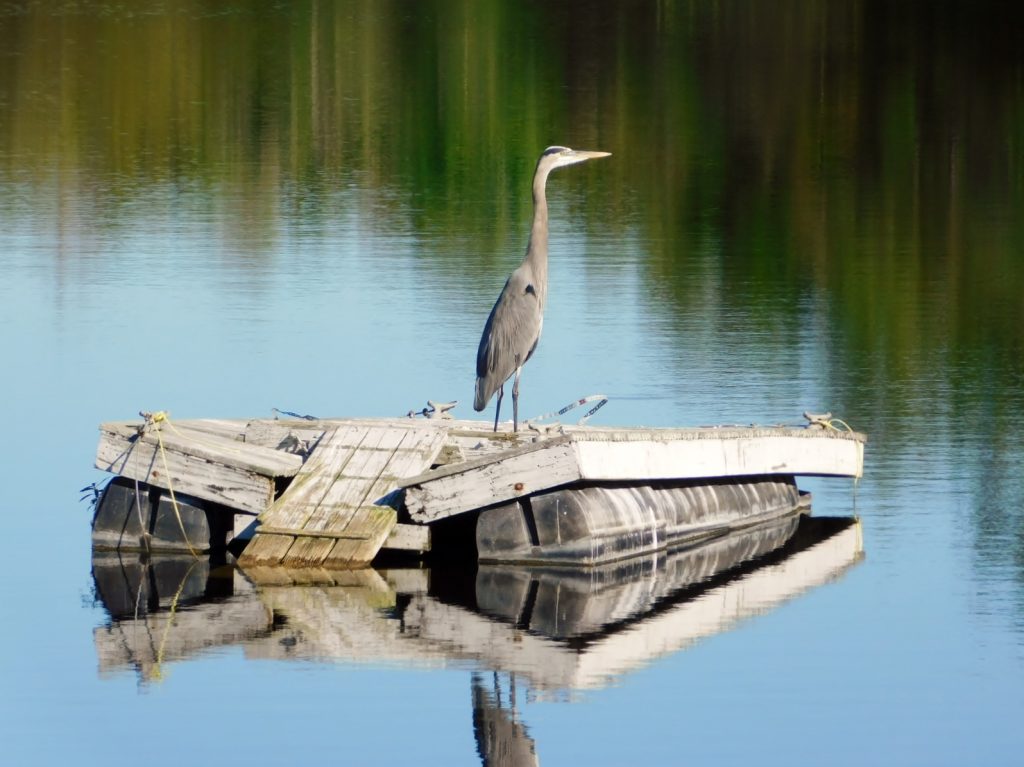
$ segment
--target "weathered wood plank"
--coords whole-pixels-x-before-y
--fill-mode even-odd
[[[478,461],[483,462],[513,450],[534,450],[538,444],[562,436],[558,431],[548,435],[529,434],[523,436],[499,433],[497,439],[492,438],[468,431],[449,433],[447,445],[436,461],[438,470],[446,466],[453,468],[464,466],[467,462]]]
[[[572,436],[575,441],[620,442],[636,441],[647,442],[667,442],[701,440],[728,440],[786,436],[818,442],[825,440],[850,441],[864,443],[868,440],[863,434],[856,432],[787,426],[716,426],[677,428],[569,426],[560,427],[562,432]]]
[[[498,461],[509,460],[557,446],[571,443],[572,437],[564,435],[533,441],[527,444],[520,444],[510,441],[510,448],[500,451],[488,452],[456,465],[445,465],[404,479],[402,483],[403,487],[417,486],[428,482],[432,482],[452,476],[460,475],[472,470],[490,465]]]
[[[315,512],[303,527],[311,530],[342,529],[345,518],[366,501],[370,489],[390,462],[403,439],[415,432],[384,427],[379,429],[369,429],[349,462],[337,473],[333,482]],[[369,501],[376,500],[378,496]]]
[[[420,472],[431,464],[446,442],[445,431],[436,429],[416,429],[407,431],[376,478],[369,486],[360,506],[366,507],[375,503],[398,486],[401,477]],[[359,543],[339,541],[325,561],[326,566],[342,566],[346,564],[368,563],[376,553],[371,547],[386,538],[397,521],[397,514],[392,515],[384,511],[384,507],[377,506],[353,515],[343,522],[341,516],[331,529],[362,530],[368,533],[367,543]]]
[[[166,445],[162,457],[156,439],[148,435],[141,439],[131,439],[136,436],[133,429],[130,434],[120,429],[102,431],[94,466],[106,471],[162,488],[172,487],[176,491],[243,511],[255,513],[261,512],[272,502],[275,489],[272,478],[245,468],[214,461]]]
[[[446,441],[445,430],[433,428],[406,428],[403,435],[395,442],[397,432],[389,431],[381,443],[381,447],[395,445],[388,460],[382,465],[365,466],[366,473],[375,473],[376,477],[370,481],[361,500],[354,493],[342,498],[337,514],[330,524],[330,529],[365,533],[363,541],[356,538],[338,540],[324,560],[326,567],[354,567],[368,564],[376,554],[397,522],[397,513],[388,506],[377,505],[382,498],[397,487],[401,477],[421,471],[430,465]],[[355,504],[351,513],[346,513],[342,506],[346,501]]]
[[[364,421],[346,423],[331,429],[319,443],[286,492],[261,517],[261,526],[240,559],[242,566],[279,565],[290,568],[313,567],[357,567],[368,563],[386,541],[397,521],[397,514],[393,508],[380,504],[381,499],[398,486],[401,476],[421,471],[428,466],[444,445],[446,431],[432,426],[426,429],[416,422],[378,423]],[[422,535],[415,539],[406,536],[404,546],[422,551],[425,542]]]
[[[395,524],[391,529],[381,548],[397,551],[430,552],[431,541],[430,528],[424,525],[402,524]],[[312,532],[304,529],[301,534],[301,538],[320,538],[337,541],[350,539],[362,541],[368,540],[372,536],[362,529],[358,531],[320,531]],[[260,526],[261,535],[278,536],[287,536],[290,540],[295,538],[297,534],[295,530],[284,530]]]
[[[337,531],[344,530],[348,520],[365,501],[371,484],[381,473],[400,442],[409,432],[384,426],[379,428],[367,428],[357,447],[342,469],[333,474],[329,487],[313,512],[302,526],[303,530],[315,532],[326,530]],[[299,537],[282,562],[283,566],[302,567],[320,565],[330,554],[337,541],[318,537]]]
[[[275,503],[260,515],[260,522],[273,529],[299,531],[304,527],[330,489],[336,478],[354,454],[359,444],[367,434],[368,429],[348,426],[331,428],[317,446],[312,455],[302,467],[289,487]],[[263,535],[259,528],[241,556],[240,562],[249,566],[272,565],[280,563],[294,542],[294,537],[275,534]]]
[[[446,467],[406,480],[406,505],[412,518],[417,522],[428,523],[456,514],[481,508],[553,487],[579,480],[580,474],[574,449],[569,437],[556,437],[539,444],[517,449],[497,457],[490,456],[476,461],[470,461],[460,467]]]
[[[359,460],[359,452],[365,440],[372,439],[372,428],[367,426],[343,425],[329,430],[316,446],[313,452],[292,483],[275,505],[261,516],[261,523],[277,528],[300,530],[310,525],[315,518],[321,505],[332,489],[337,479],[350,471],[349,465],[352,460]],[[324,529],[314,523],[310,529]]]
[[[245,443],[261,445],[277,449],[287,437],[293,437],[304,444],[312,445],[322,438],[326,431],[336,425],[317,421],[295,420],[251,420],[244,426],[243,435]]]
[[[608,441],[573,438],[582,479],[591,481],[682,479],[762,475],[826,475],[856,477],[861,475],[863,464],[863,443],[855,439],[811,438],[803,436],[808,430],[801,430],[795,434],[778,433],[761,436],[739,437],[708,437],[696,439],[653,439]]]
[[[431,532],[430,527],[423,525],[402,524],[398,523],[392,528],[382,548],[391,550],[402,551],[427,552],[431,550]]]
[[[191,430],[215,435],[236,441],[244,441],[244,432],[247,421],[239,419],[174,419],[173,423],[179,427],[184,427]]]
[[[161,439],[164,449],[270,477],[293,477],[302,465],[302,457],[256,445],[250,445],[219,435],[198,430],[184,425],[162,424],[149,428],[139,437],[137,423],[112,422],[101,425],[101,441],[107,433],[129,442],[140,441],[145,444],[156,446]]]
[[[322,563],[329,568],[356,568],[368,566],[381,548],[397,522],[397,511],[387,506],[362,506],[348,527],[349,531],[356,526],[367,536],[362,540],[348,539],[338,540]]]
[[[467,456],[461,447],[457,444],[453,442],[447,442],[435,460],[436,464],[441,465],[461,463],[467,460]]]
[[[342,531],[338,532],[327,530],[315,531],[304,529],[300,531],[261,526],[260,533],[264,535],[299,536],[306,538],[319,538],[327,540],[334,540],[355,538],[360,539],[365,539],[366,535],[359,533]]]
[[[263,534],[258,526],[252,538],[246,546],[238,560],[239,564],[246,568],[252,567],[273,566],[279,564],[295,541],[294,535],[277,534],[271,533]]]

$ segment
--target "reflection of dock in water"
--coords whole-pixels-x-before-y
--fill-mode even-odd
[[[476,606],[462,606],[443,599],[423,603],[418,628],[421,636],[449,648],[450,656],[478,660],[486,667],[514,673],[528,679],[535,690],[567,690],[601,687],[626,672],[730,628],[743,619],[766,612],[809,589],[834,579],[862,556],[860,526],[855,520],[801,517],[778,522],[668,556],[627,563],[616,568],[564,572],[552,569],[481,568],[476,581]]]
[[[416,569],[293,572],[296,577],[326,579],[318,583],[293,583],[280,568],[255,573],[256,587],[231,568],[210,569],[206,561],[178,558],[145,564],[115,553],[93,560],[97,594],[112,616],[109,624],[94,631],[101,672],[134,667],[145,679],[160,672],[158,665],[216,647],[241,644],[248,658],[315,659],[425,666],[458,665],[516,675],[535,690],[568,690],[603,686],[625,673],[770,609],[840,575],[863,556],[859,523],[851,519],[795,516],[678,552],[661,553],[612,565],[585,569],[502,565],[482,566],[455,574]]]
[[[159,677],[161,662],[183,659],[210,649],[238,644],[270,632],[273,616],[259,599],[253,586],[229,567],[211,568],[209,560],[183,556],[166,556],[143,564],[138,556],[111,552],[94,552],[93,573],[97,595],[111,617],[110,623],[93,630],[101,675],[133,667],[143,681]]]

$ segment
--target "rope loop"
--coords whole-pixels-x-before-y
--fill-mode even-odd
[[[839,418],[835,418],[831,412],[819,414],[806,411],[803,414],[808,423],[806,428],[817,428],[839,432],[854,432],[853,428],[845,421]],[[839,426],[843,427],[841,430]]]

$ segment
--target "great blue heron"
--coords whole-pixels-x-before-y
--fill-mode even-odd
[[[494,392],[498,392],[494,430],[497,431],[504,384],[514,373],[513,398],[513,430],[518,431],[518,394],[521,369],[535,349],[541,333],[547,289],[548,213],[545,190],[548,176],[552,170],[596,158],[610,156],[608,152],[574,150],[566,147],[552,146],[544,150],[537,163],[532,186],[534,213],[530,236],[524,260],[510,275],[485,324],[478,351],[474,409],[480,412],[486,407]]]

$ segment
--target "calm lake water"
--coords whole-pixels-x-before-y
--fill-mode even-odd
[[[0,351],[6,419],[0,499],[6,543],[0,587],[0,741],[9,764],[231,763],[458,764],[1017,764],[1024,741],[1024,90],[1024,14],[1011,3],[757,2],[676,3],[322,2],[23,2],[0,3]],[[596,391],[612,397],[594,423],[660,426],[797,422],[803,410],[831,410],[869,437],[863,480],[801,480],[814,494],[814,515],[781,550],[681,587],[663,556],[607,576],[608,590],[588,601],[588,583],[542,578],[533,589],[578,600],[550,614],[539,597],[527,622],[520,601],[530,575],[370,569],[335,586],[256,588],[229,568],[171,561],[145,573],[135,560],[92,559],[84,486],[104,478],[91,468],[99,423],[162,408],[176,417],[269,417],[273,407],[326,416],[395,416],[434,400],[460,400],[458,414],[470,417],[476,345],[490,306],[524,250],[531,211],[528,186],[538,152],[553,143],[614,153],[551,177],[551,286],[542,344],[523,373],[521,411],[532,416]]]

